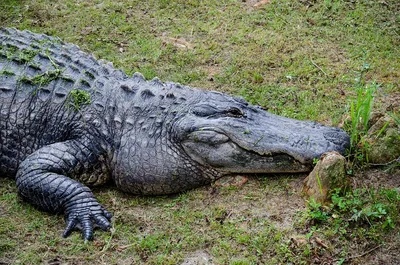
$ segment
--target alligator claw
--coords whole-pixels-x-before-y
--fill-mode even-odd
[[[63,237],[67,237],[71,234],[73,230],[81,230],[83,237],[84,241],[93,240],[93,232],[94,226],[97,226],[104,231],[108,231],[111,227],[110,223],[112,216],[112,214],[105,210],[100,204],[91,202],[91,205],[85,204],[81,204],[75,205],[70,209],[66,212],[67,218],[66,217],[67,224],[66,228],[63,233]]]
[[[66,228],[63,233],[63,237],[65,238],[69,236],[77,224],[78,223],[77,219],[69,219]]]
[[[111,219],[113,215],[109,212],[103,208],[102,208],[104,215],[107,219],[109,221],[111,221]]]

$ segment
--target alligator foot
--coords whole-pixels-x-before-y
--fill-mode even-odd
[[[89,188],[81,183],[67,176],[73,173],[70,167],[77,169],[84,168],[83,164],[88,164],[92,163],[93,152],[87,148],[86,145],[76,140],[70,140],[64,142],[56,143],[45,146],[29,155],[20,165],[16,177],[16,181],[20,195],[27,200],[42,209],[51,212],[65,213],[67,225],[65,230],[62,236],[66,237],[75,229],[80,229],[85,240],[93,240],[93,226],[98,226],[103,230],[108,231],[111,227],[110,222],[112,215],[103,208],[98,202]]]
[[[95,224],[104,231],[108,231],[111,227],[110,223],[112,216],[112,214],[105,210],[103,206],[98,203],[95,198],[85,198],[76,202],[72,205],[66,208],[66,217],[67,225],[62,237],[68,237],[73,230],[77,229],[81,230],[84,240],[93,240],[93,228]]]

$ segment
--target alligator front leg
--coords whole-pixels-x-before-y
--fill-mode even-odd
[[[52,144],[41,148],[30,155],[20,164],[17,174],[16,180],[19,192],[26,200],[46,211],[53,212],[64,212],[67,223],[63,236],[67,237],[75,227],[80,227],[85,240],[93,240],[93,224],[97,224],[102,229],[106,231],[111,227],[110,222],[112,215],[105,210],[97,201],[90,189],[81,183],[67,176],[73,173],[75,169],[84,165],[92,162],[97,159],[93,152],[76,139],[68,141]]]

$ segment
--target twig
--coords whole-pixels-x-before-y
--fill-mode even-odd
[[[315,238],[315,242],[321,246],[326,249],[328,249],[328,247],[320,238],[316,237]]]
[[[378,167],[383,166],[387,166],[397,162],[400,162],[400,157],[397,157],[399,158],[393,160],[386,163],[378,164],[369,164],[370,166],[374,166]]]
[[[310,60],[314,66],[320,70],[325,76],[328,76],[328,74],[319,66],[310,58]]]
[[[135,245],[136,244],[127,244],[129,245],[125,245],[117,247],[118,252],[119,251],[122,251],[126,249]]]
[[[360,254],[344,258],[346,259],[344,260],[349,260],[359,258],[364,256],[368,254],[381,247],[382,247],[383,244],[381,244],[367,251]],[[335,259],[334,261],[336,261],[334,262],[338,261],[342,259]]]

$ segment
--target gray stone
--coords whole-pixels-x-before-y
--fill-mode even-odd
[[[318,162],[313,170],[307,177],[304,181],[303,191],[304,195],[308,198],[314,198],[318,202],[322,203],[326,203],[329,201],[331,193],[334,189],[339,188],[346,189],[348,185],[348,181],[345,169],[345,158],[337,152],[329,152],[324,154]]]

